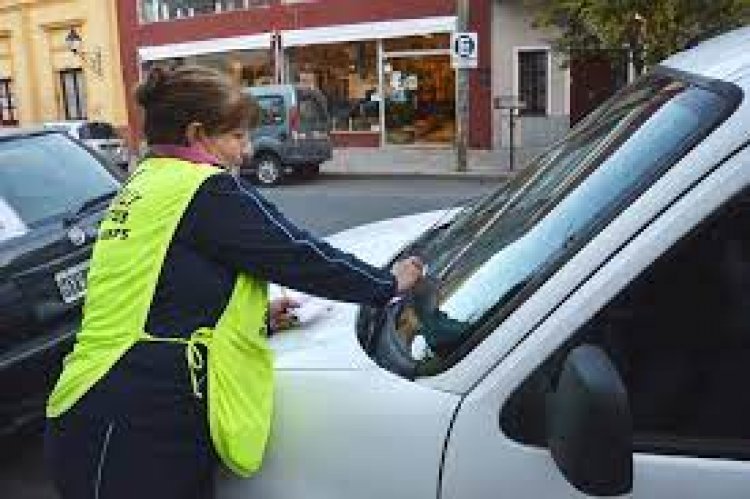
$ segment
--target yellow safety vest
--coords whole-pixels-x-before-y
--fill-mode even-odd
[[[200,328],[188,338],[156,338],[145,331],[146,321],[164,259],[179,222],[200,185],[209,177],[220,172],[218,168],[170,158],[151,158],[142,163],[112,203],[100,227],[89,270],[82,323],[73,351],[65,358],[62,372],[48,401],[47,416],[54,419],[66,412],[96,383],[103,378],[122,356],[139,341],[183,343],[194,392],[200,397],[195,371],[203,367],[204,360],[197,344],[207,347],[208,391],[207,400],[211,437],[218,454],[227,467],[242,476],[248,476],[260,467],[270,428],[273,392],[273,358],[266,341],[267,283],[245,274],[238,275],[230,300],[214,328]]]

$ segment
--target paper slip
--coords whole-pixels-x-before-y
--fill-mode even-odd
[[[297,318],[295,327],[301,327],[313,323],[321,318],[332,308],[332,304],[327,300],[296,292],[285,291],[287,297],[296,301],[301,305],[299,307],[291,310],[292,315]]]

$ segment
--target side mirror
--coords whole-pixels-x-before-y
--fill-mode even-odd
[[[572,350],[564,362],[556,390],[548,396],[546,411],[548,445],[556,464],[570,484],[586,494],[598,496],[613,496],[631,492],[633,483],[632,421],[625,387],[615,367],[602,349],[591,345],[583,345]]]

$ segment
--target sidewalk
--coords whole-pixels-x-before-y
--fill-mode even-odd
[[[380,176],[410,175],[446,177],[471,177],[504,178],[512,175],[516,172],[509,171],[508,149],[492,151],[469,150],[467,172],[456,172],[456,153],[454,149],[448,148],[392,147],[384,148],[349,148],[335,149],[332,160],[321,165],[321,173],[325,175],[347,175]],[[523,158],[518,158],[517,165],[523,164]]]

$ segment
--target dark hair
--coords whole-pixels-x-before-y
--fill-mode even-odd
[[[259,114],[257,106],[251,98],[243,94],[239,86],[235,84],[223,73],[206,67],[186,65],[171,69],[158,66],[151,69],[145,81],[139,85],[136,91],[136,100],[144,110],[144,132],[148,144],[184,144],[186,140],[185,136],[188,125],[194,122],[202,123],[207,135],[214,135],[240,128],[249,128],[257,125]]]

